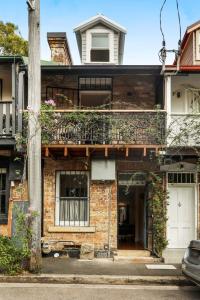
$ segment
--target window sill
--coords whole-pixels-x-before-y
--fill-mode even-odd
[[[72,226],[67,227],[63,226],[51,226],[48,228],[48,232],[53,233],[94,233],[96,230],[97,229],[93,226],[76,226],[72,227]]]

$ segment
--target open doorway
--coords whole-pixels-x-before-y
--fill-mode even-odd
[[[144,249],[145,245],[145,241],[146,235],[145,231],[146,227],[146,211],[145,194],[146,174],[141,172],[128,172],[124,173],[119,173],[118,176],[118,248],[126,250],[133,249],[139,250],[140,249]]]

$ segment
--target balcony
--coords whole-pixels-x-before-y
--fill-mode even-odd
[[[9,138],[14,137],[16,127],[15,118],[15,107],[13,101],[1,101],[0,104],[0,138]]]
[[[169,147],[199,147],[200,145],[199,133],[200,131],[200,113],[183,114],[179,113],[172,113],[170,117],[170,123],[168,127],[167,133],[167,143]]]
[[[42,127],[42,136],[43,144],[49,145],[53,144],[60,145],[120,145],[162,145],[165,141],[165,112],[161,110],[138,111],[116,110],[89,110],[72,110],[67,112],[59,111],[50,112],[50,124]]]

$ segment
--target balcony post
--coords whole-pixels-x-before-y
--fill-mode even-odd
[[[12,65],[12,136],[16,135],[15,134],[15,130],[16,130],[15,126],[16,110],[16,65],[14,62]],[[8,115],[5,117],[10,119]],[[11,110],[10,113],[11,115]]]
[[[171,121],[171,93],[172,95],[171,90],[171,76],[169,75],[165,77],[165,108],[167,112],[167,128],[169,128]]]
[[[24,76],[25,72],[23,71],[19,73],[18,86],[18,107],[17,114],[18,112],[17,116],[18,128],[18,133],[22,133],[22,121],[23,111],[24,95]]]

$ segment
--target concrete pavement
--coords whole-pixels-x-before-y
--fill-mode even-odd
[[[130,300],[132,299],[137,300],[141,300],[145,299],[152,300],[163,300],[161,299],[170,300],[190,300],[199,299],[200,293],[200,289],[196,287],[188,287],[166,286],[165,287],[159,286],[133,286],[97,285],[65,285],[61,284],[57,285],[45,284],[4,284],[0,283],[0,300],[33,300],[37,299],[46,300],[102,300],[108,299],[111,300],[119,300],[123,299]]]
[[[124,261],[113,261],[109,259],[97,259],[89,261],[87,260],[81,260],[73,259],[62,256],[58,258],[49,257],[43,258],[42,273],[38,275],[30,274],[26,274],[19,276],[0,276],[0,282],[3,283],[7,282],[18,283],[42,283],[65,284],[102,284],[109,285],[107,284],[117,285],[160,285],[164,286],[169,285],[176,285],[180,286],[193,285],[186,278],[182,276],[180,265],[175,265],[176,269],[155,269],[157,270],[147,269],[146,264],[137,264],[129,260],[128,262]],[[161,264],[161,267],[167,265]]]
[[[61,256],[62,257],[55,258],[51,257],[47,257],[43,258],[42,273],[49,274],[61,274],[94,275],[109,275],[132,276],[181,276],[181,268],[180,264],[173,265],[177,268],[174,270],[150,270],[146,268],[146,264],[137,263],[129,261],[114,261],[114,262],[110,259],[106,259],[82,260],[74,259]]]

